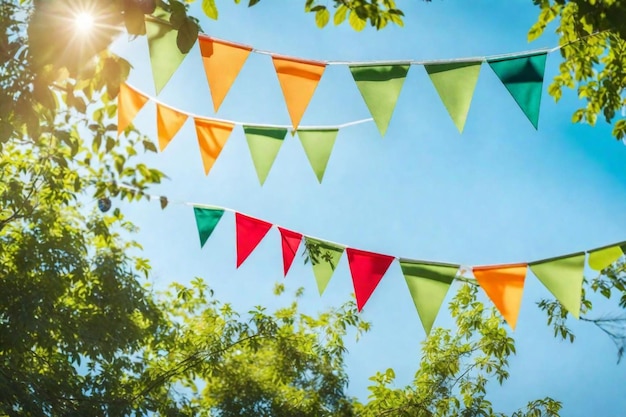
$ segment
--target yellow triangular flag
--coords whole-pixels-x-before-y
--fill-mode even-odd
[[[159,147],[160,151],[163,151],[187,120],[188,116],[187,114],[179,111],[167,106],[157,103],[157,127]]]
[[[292,122],[293,129],[296,130],[318,84],[325,70],[326,64],[322,62],[312,61],[306,61],[292,58],[272,56],[273,63],[275,68]]]
[[[149,98],[126,84],[127,83],[121,83],[118,98],[118,136],[128,127],[130,126],[133,120],[141,109],[149,99]]]
[[[204,168],[206,175],[209,172],[222,150],[235,125],[231,123],[201,118],[194,118],[197,136]]]

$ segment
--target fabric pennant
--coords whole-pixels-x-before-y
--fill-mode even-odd
[[[429,334],[450,286],[454,279],[459,268],[459,265],[440,264],[401,259],[400,262],[401,268],[421,321],[427,335]]]
[[[217,112],[229,90],[234,82],[252,50],[251,47],[214,39],[200,34],[198,38],[204,67],[211,94],[215,113]]]
[[[117,99],[118,105],[118,121],[117,126],[118,136],[127,128],[131,125],[133,120],[146,103],[148,102],[149,98],[136,90],[132,88],[125,83],[121,83]]]
[[[382,136],[384,136],[388,127],[390,120],[410,66],[409,64],[401,64],[399,65],[369,65],[365,66],[361,65],[350,66],[350,70],[360,92]]]
[[[465,62],[438,64],[426,64],[425,68],[442,101],[459,132],[463,132],[464,127],[481,67],[481,61],[474,61],[472,62]]]
[[[332,243],[304,236],[305,242],[320,296],[322,295],[332,276],[345,249],[345,247]]]
[[[625,254],[621,251],[624,249],[618,245],[592,250],[588,252],[589,254],[588,263],[591,268],[597,271],[601,271],[607,267],[615,262]]]
[[[237,258],[237,267],[238,269],[241,265],[258,245],[271,228],[272,224],[265,221],[244,215],[240,213],[235,213],[236,223]]]
[[[579,318],[581,303],[583,276],[585,257],[585,253],[579,253],[535,262],[530,264],[530,268],[534,274],[557,299],[574,317]]]
[[[188,115],[179,111],[164,105],[157,103],[157,129],[159,146],[159,150],[162,152],[171,141],[188,119]]]
[[[543,81],[544,76],[547,52],[521,56],[493,59],[487,60],[490,66],[504,85],[536,129],[538,128],[538,123]]]
[[[155,20],[146,20],[146,34],[148,42],[152,72],[155,85],[156,94],[158,95],[184,60],[187,55],[180,52],[176,39],[179,32],[166,22],[169,22],[169,14],[164,13],[154,15],[165,23]]]
[[[195,117],[194,120],[200,151],[204,167],[205,175],[207,175],[221,152],[234,127],[234,124],[226,122],[219,121]]]
[[[474,276],[487,295],[492,301],[513,330],[515,329],[517,320],[521,306],[524,284],[527,271],[527,264],[516,264],[512,265],[502,265],[474,267],[473,272]]]
[[[286,276],[292,264],[295,257],[303,236],[302,234],[282,228],[283,227],[278,227],[281,237],[282,252],[283,258],[284,276]]]
[[[326,68],[326,64],[322,62],[301,60],[287,57],[272,56],[273,62],[284,97],[294,130],[296,131],[303,115]]]
[[[338,129],[326,129],[308,130],[298,130],[297,132],[307,157],[320,184],[321,183],[338,133]]]
[[[375,289],[393,261],[396,257],[348,248],[346,250],[354,287],[358,311],[361,311]]]
[[[213,232],[222,217],[224,213],[224,209],[213,209],[198,207],[193,207],[197,227],[200,239],[201,249]]]
[[[284,141],[288,129],[269,127],[243,126],[244,131],[255,169],[261,185],[263,185],[278,153]]]

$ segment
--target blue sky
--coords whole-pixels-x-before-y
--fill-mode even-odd
[[[164,171],[171,179],[153,191],[173,200],[225,206],[303,233],[345,244],[351,247],[403,257],[477,265],[532,261],[624,240],[626,195],[625,145],[612,139],[609,126],[572,125],[571,114],[581,104],[570,90],[557,105],[544,89],[538,132],[533,128],[490,68],[483,64],[463,135],[458,133],[422,66],[411,67],[385,138],[381,138],[373,122],[340,130],[322,185],[318,184],[297,138],[288,136],[263,187],[259,185],[241,127],[235,129],[208,177],[204,176],[193,124],[189,120],[163,154],[145,156],[146,162]],[[439,0],[429,3],[414,0],[397,2],[406,13],[405,28],[390,27],[378,32],[369,28],[358,34],[346,25],[317,29],[311,16],[303,13],[303,1],[264,1],[251,9],[221,0],[219,21],[201,20],[202,28],[209,35],[290,56],[327,60],[443,59],[508,53],[557,45],[551,32],[529,46],[526,35],[538,12],[528,0]],[[310,266],[298,259],[283,281],[279,234],[273,229],[241,267],[235,270],[235,218],[227,214],[201,251],[191,207],[174,203],[162,212],[156,202],[128,205],[127,216],[142,229],[137,237],[153,264],[155,284],[162,287],[173,281],[186,282],[196,276],[205,277],[219,298],[246,312],[253,305],[279,306],[271,291],[276,282],[284,282],[289,292],[304,285],[303,310],[313,312],[345,302],[353,291],[348,265],[344,256],[323,296],[319,298]],[[549,395],[564,402],[563,416],[617,416],[626,413],[624,365],[616,365],[616,350],[611,340],[591,324],[569,320],[578,337],[574,345],[555,340],[535,302],[551,294],[529,273],[515,336],[518,354],[511,361],[511,377],[503,387],[491,387],[496,411],[512,412],[530,400]],[[364,399],[369,376],[390,367],[396,369],[398,387],[409,384],[417,366],[424,333],[398,265],[394,262],[362,312],[374,328],[357,343],[350,341],[347,365],[351,380],[348,393]],[[289,118],[270,57],[252,53],[216,116],[251,123],[289,124]],[[370,116],[346,66],[332,66],[327,68],[301,124],[306,125],[336,125]],[[165,103],[191,113],[215,117],[199,51],[196,45],[159,97]],[[115,50],[135,65],[129,83],[153,95],[146,39],[129,42],[125,38],[116,43]],[[150,104],[139,114],[135,125],[156,140],[155,109]],[[559,54],[550,54],[546,63],[546,81],[558,73]],[[449,314],[444,307],[434,325],[451,326]],[[591,317],[615,311],[615,307],[599,303]],[[193,4],[192,15],[203,16],[198,4]]]

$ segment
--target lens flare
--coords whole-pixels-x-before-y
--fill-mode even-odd
[[[84,33],[89,32],[93,28],[94,24],[94,17],[89,13],[85,12],[81,12],[76,15],[74,21],[76,29],[80,32]]]

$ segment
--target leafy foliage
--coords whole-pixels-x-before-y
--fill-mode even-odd
[[[572,117],[574,123],[586,122],[594,126],[599,115],[603,116],[607,123],[611,123],[618,117],[613,127],[613,134],[617,140],[626,137],[626,118],[618,116],[626,103],[623,93],[626,82],[626,27],[624,23],[626,16],[626,3],[621,0],[533,0],[534,4],[541,8],[538,20],[529,31],[529,40],[533,40],[540,36],[551,22],[557,21],[556,32],[559,36],[560,53],[564,59],[560,66],[560,72],[553,81],[548,90],[557,102],[560,99],[564,88],[577,89],[578,97],[586,101],[586,106],[575,111]]]
[[[491,403],[487,398],[487,382],[494,379],[501,385],[508,377],[508,357],[515,352],[514,340],[508,335],[499,316],[494,308],[488,309],[475,299],[479,288],[474,285],[464,284],[448,307],[456,321],[456,331],[438,328],[433,331],[423,344],[420,365],[410,386],[398,389],[390,387],[395,377],[393,370],[389,369],[383,373],[378,373],[370,379],[375,383],[370,388],[370,401],[358,409],[358,415],[366,416],[504,416],[493,411]],[[526,409],[513,413],[515,417],[540,415],[557,417],[562,404],[550,398],[529,402]]]

